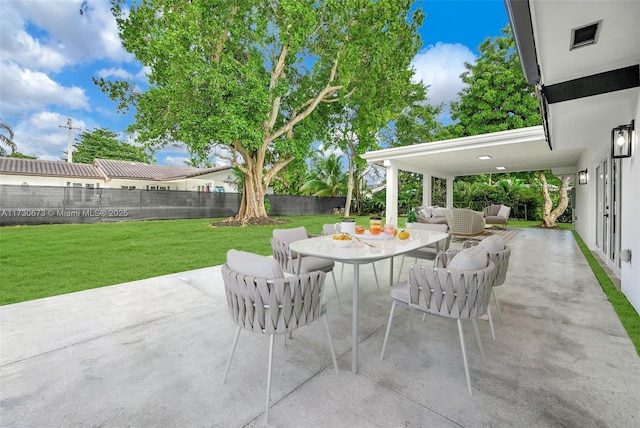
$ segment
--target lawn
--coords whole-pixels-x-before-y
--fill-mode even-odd
[[[323,223],[334,223],[340,220],[337,216],[297,216],[285,218],[292,222],[284,226],[212,227],[211,223],[222,219],[205,219],[85,224],[6,227],[0,229],[0,305],[105,286],[221,264],[225,263],[227,250],[234,248],[266,255],[271,254],[270,239],[272,230],[277,227],[306,226],[309,233],[321,233]],[[357,220],[363,224],[368,223],[368,217],[362,217]]]

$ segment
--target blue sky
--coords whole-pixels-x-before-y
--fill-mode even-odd
[[[14,140],[20,152],[46,160],[57,160],[62,158],[68,142],[67,130],[61,127],[66,125],[69,116],[74,126],[82,130],[73,130],[74,138],[82,131],[103,127],[120,133],[133,121],[133,114],[117,114],[115,104],[93,84],[92,77],[128,77],[144,82],[144,71],[131,55],[122,48],[108,0],[89,0],[89,12],[82,16],[78,13],[82,0],[1,0],[0,5],[0,119],[12,126],[15,132]],[[485,38],[500,36],[500,31],[508,22],[503,0],[422,0],[422,7],[427,15],[420,33],[425,44],[413,62],[417,77],[430,86],[429,97],[434,104],[451,102],[463,86],[458,76],[464,71],[464,62],[473,62],[478,55],[477,47]],[[159,164],[182,165],[187,156],[183,148],[169,147],[155,155]]]

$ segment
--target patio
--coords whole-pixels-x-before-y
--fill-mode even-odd
[[[479,321],[487,363],[483,364],[469,323],[465,323],[465,336],[472,379],[473,397],[467,393],[456,325],[451,321],[428,316],[424,322],[416,316],[410,333],[408,312],[402,310],[394,322],[384,362],[379,357],[391,303],[387,286],[377,290],[370,266],[361,269],[360,366],[356,376],[350,372],[351,270],[347,265],[343,281],[336,268],[343,308],[340,312],[330,277],[325,288],[331,329],[341,374],[335,377],[322,321],[297,331],[285,347],[279,337],[275,350],[270,427],[394,427],[398,426],[461,427],[634,427],[640,425],[640,359],[569,231],[522,230],[512,235],[508,243],[513,251],[506,283],[496,290],[505,323],[496,322],[496,341],[491,340],[488,322]],[[226,384],[221,383],[235,329],[228,313],[219,266],[0,307],[0,427],[98,426],[237,427],[263,426],[268,337],[243,332]],[[381,283],[389,277],[388,262],[376,263]]]

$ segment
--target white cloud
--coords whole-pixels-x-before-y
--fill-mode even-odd
[[[317,150],[322,156],[323,157],[328,158],[331,154],[335,155],[338,157],[346,156],[345,155],[344,151],[338,147],[334,146],[328,146],[328,147],[323,144],[320,144],[317,149]]]
[[[109,1],[89,1],[89,10],[83,15],[78,14],[82,0],[58,0],[54,1],[2,1],[0,7],[2,17],[2,57],[16,60],[25,67],[58,72],[62,66],[97,59],[106,59],[116,61],[126,61],[132,58],[123,48],[119,38],[115,19],[110,10]],[[39,34],[38,39],[33,38],[30,34]],[[24,53],[25,48],[30,50]]]
[[[165,165],[178,166],[185,166],[187,161],[190,159],[188,157],[172,156],[165,156],[164,159],[163,164]]]
[[[112,68],[98,70],[97,73],[98,77],[105,78],[111,77],[115,77],[120,79],[124,79],[128,80],[133,78],[132,74],[122,68],[110,67]]]
[[[0,64],[0,74],[2,78],[0,82],[0,92],[3,96],[0,100],[0,110],[4,114],[17,114],[41,109],[46,106],[53,105],[74,109],[90,109],[88,98],[83,89],[75,86],[65,87],[54,81],[45,73],[22,68],[14,63],[3,61]]]
[[[436,45],[431,45],[420,51],[412,61],[412,65],[415,70],[415,80],[422,80],[424,84],[429,86],[428,94],[430,101],[434,106],[443,103],[448,106],[450,102],[458,99],[458,94],[464,86],[460,76],[465,71],[464,62],[471,63],[475,62],[475,56],[468,47],[461,44],[450,44],[438,42]]]
[[[28,116],[14,128],[15,134],[15,141],[19,152],[28,155],[35,156],[42,160],[59,160],[64,157],[63,151],[67,151],[68,141],[68,131],[65,127],[67,123],[67,117],[55,112],[46,111],[42,111]],[[81,128],[72,130],[72,144],[75,140],[81,131],[86,128],[85,122],[78,119],[72,118],[72,124],[73,128]]]

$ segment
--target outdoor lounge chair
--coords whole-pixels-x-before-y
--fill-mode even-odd
[[[392,305],[380,358],[384,359],[389,333],[393,320],[396,304],[412,310],[457,320],[465,373],[469,394],[472,395],[470,377],[466,354],[462,324],[462,319],[471,319],[483,362],[485,359],[476,319],[486,312],[491,291],[491,287],[495,273],[495,264],[488,259],[486,250],[482,247],[476,246],[464,250],[454,255],[450,258],[446,257],[439,258],[444,267],[429,268],[415,264],[410,270],[408,281],[393,287],[391,291]]]
[[[503,205],[491,204],[490,206],[485,208],[484,211],[485,223],[493,225],[503,225],[504,228],[506,228],[510,214],[511,208],[507,206]]]
[[[272,368],[275,335],[289,333],[298,328],[310,323],[320,317],[324,317],[325,325],[334,368],[338,376],[338,368],[326,314],[326,310],[321,301],[326,273],[321,271],[286,277],[279,264],[271,258],[241,251],[231,250],[227,253],[227,262],[221,269],[230,314],[237,327],[235,336],[223,379],[225,383],[237,345],[241,329],[270,336],[267,375],[266,418],[267,423],[269,417]]]
[[[485,222],[483,217],[483,213],[467,209],[452,208],[447,211],[446,216],[450,233],[455,236],[473,236],[480,235],[485,233]]]

